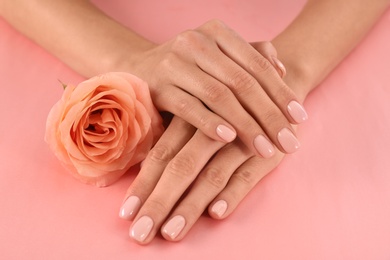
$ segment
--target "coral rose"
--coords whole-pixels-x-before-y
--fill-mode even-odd
[[[132,166],[143,160],[153,145],[163,132],[162,119],[153,105],[147,84],[138,78],[130,74],[119,72],[113,72],[94,77],[75,86],[66,86],[62,98],[52,108],[47,118],[45,139],[56,156],[71,172],[75,177],[83,182],[101,187],[106,186],[114,182]]]

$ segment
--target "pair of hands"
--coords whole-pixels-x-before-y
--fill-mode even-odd
[[[156,46],[138,57],[139,65],[136,74],[148,82],[155,105],[161,111],[169,111],[175,115],[163,135],[144,161],[139,174],[128,190],[119,214],[122,219],[134,220],[130,230],[130,236],[139,243],[144,244],[149,243],[160,229],[165,239],[175,241],[182,239],[207,207],[210,216],[216,219],[222,219],[230,215],[247,193],[269,172],[282,160],[284,153],[293,153],[300,147],[292,125],[307,120],[307,114],[293,92],[282,80],[286,72],[284,67],[277,57],[276,51],[269,42],[258,42],[251,45],[245,41],[235,32],[219,21],[211,21],[194,30],[186,31],[167,43]]]

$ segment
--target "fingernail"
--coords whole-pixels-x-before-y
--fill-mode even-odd
[[[130,196],[130,197],[126,199],[126,200],[121,207],[119,213],[119,217],[123,219],[130,220],[132,219],[137,212],[141,205],[141,202],[139,198],[135,196]]]
[[[298,103],[298,102],[293,100],[287,105],[288,111],[291,116],[297,123],[301,123],[307,120],[308,118],[308,116],[305,110],[302,105]]]
[[[217,215],[217,216],[221,218],[225,213],[227,209],[227,202],[224,200],[219,200],[213,205],[211,211]]]
[[[164,226],[163,231],[166,234],[172,239],[175,239],[180,233],[184,227],[186,222],[184,217],[180,215],[178,215],[174,217]]]
[[[143,242],[149,234],[154,224],[153,220],[150,217],[146,216],[142,216],[133,226],[130,230],[129,236],[140,242]]]
[[[281,78],[285,77],[286,73],[287,73],[286,70],[286,69],[282,62],[274,56],[272,56],[272,58],[276,66],[278,67],[280,76],[281,76]]]
[[[265,158],[269,158],[273,156],[275,152],[274,146],[262,135],[258,135],[254,140],[254,145],[257,151]]]
[[[286,128],[283,128],[278,134],[278,140],[281,145],[285,151],[285,152],[290,153],[292,153],[299,149],[300,145],[299,141],[298,140],[290,130]]]
[[[216,127],[216,132],[218,136],[227,142],[229,142],[233,141],[236,137],[236,132],[228,127],[224,125],[218,125],[217,129]]]

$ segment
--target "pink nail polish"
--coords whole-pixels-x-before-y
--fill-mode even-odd
[[[133,218],[138,211],[141,205],[141,202],[139,198],[135,196],[130,196],[130,197],[126,199],[126,200],[121,207],[119,213],[119,217],[123,219],[130,220]]]
[[[297,102],[293,100],[287,105],[288,111],[291,116],[297,123],[301,123],[307,120],[308,118],[308,116],[305,110],[302,105],[301,105]]]
[[[254,145],[257,151],[265,158],[269,158],[273,156],[275,152],[274,146],[262,135],[258,135],[254,140]]]
[[[278,140],[280,144],[287,153],[292,153],[298,150],[300,146],[300,144],[298,140],[290,130],[286,128],[283,128],[278,134]]]
[[[286,69],[282,62],[274,56],[272,56],[272,58],[276,66],[278,67],[280,76],[281,76],[281,78],[285,77],[286,73],[287,73],[286,70]]]
[[[166,234],[172,239],[175,239],[180,233],[184,227],[186,222],[184,217],[180,215],[178,215],[174,217],[164,226],[163,231]]]
[[[129,235],[134,239],[140,242],[142,242],[146,239],[150,232],[153,227],[154,223],[152,219],[150,217],[146,216],[142,216],[132,227],[130,230]]]
[[[218,200],[213,206],[211,210],[214,213],[219,217],[221,218],[225,213],[227,209],[227,202],[224,200]]]
[[[217,129],[216,127],[216,132],[218,136],[224,140],[224,141],[229,142],[233,141],[236,137],[236,132],[231,129],[228,127],[224,125],[218,125]]]

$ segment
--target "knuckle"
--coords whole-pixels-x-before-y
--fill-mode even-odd
[[[175,37],[172,44],[172,48],[175,49],[181,49],[183,47],[188,45],[188,40],[190,32],[191,31],[187,30],[180,33]]]
[[[211,124],[208,117],[206,116],[199,116],[199,127],[202,129],[207,130],[211,129]]]
[[[234,74],[233,75],[230,81],[231,81],[231,87],[237,95],[239,95],[257,86],[257,81],[249,74],[245,71],[241,70],[239,71],[238,71]]]
[[[196,109],[201,107],[199,106],[203,106],[200,101],[196,100],[182,99],[174,103],[176,114],[180,117],[188,121],[189,122],[193,122],[194,125],[204,130],[211,131],[212,127],[212,125],[210,121],[210,118],[209,113],[204,114],[195,112],[200,110]]]
[[[182,32],[176,36],[172,45],[173,49],[181,51],[182,50],[186,50],[190,49],[191,51],[199,46],[200,46],[201,39],[201,35],[199,32],[192,30],[187,30],[183,32]]]
[[[262,120],[263,124],[268,126],[269,127],[273,127],[271,126],[276,124],[274,123],[280,122],[281,118],[282,118],[278,112],[277,110],[271,109],[265,109],[263,112],[262,116]]]
[[[235,35],[234,31],[222,21],[218,19],[213,19],[211,20],[210,20],[201,26],[199,31],[204,32],[204,34],[210,37],[215,38],[219,36],[228,34],[229,35]]]
[[[210,132],[215,131],[215,127],[212,121],[212,112],[211,112],[208,110],[206,110],[206,112],[193,113],[194,117],[194,126],[195,126],[200,129],[206,134]],[[193,112],[196,110],[192,110]]]
[[[223,100],[227,98],[229,94],[229,92],[228,88],[223,87],[219,85],[208,85],[210,86],[206,86],[204,90],[204,95],[206,100],[212,103],[218,103]]]
[[[226,179],[224,174],[222,170],[214,167],[212,167],[205,169],[205,170],[202,174],[202,178],[210,184],[217,190],[221,190],[225,185],[226,183]]]
[[[278,98],[280,97],[286,100],[286,104],[288,99],[289,100],[295,99],[295,95],[291,89],[284,83],[279,87],[278,87],[276,91],[276,95]]]
[[[192,201],[187,201],[185,205],[183,205],[183,210],[184,208],[187,216],[186,217],[187,220],[193,219],[197,219],[204,211],[206,207],[207,206],[202,203],[199,203],[199,200],[193,201],[195,200],[190,200]]]
[[[171,149],[169,145],[160,144],[157,144],[156,146],[151,149],[148,155],[148,159],[152,161],[152,162],[166,164],[172,159],[174,153],[173,152],[172,147]]]
[[[175,108],[177,112],[180,116],[180,117],[185,118],[193,111],[193,106],[189,100],[184,98],[185,99],[181,99],[175,102],[174,103]]]
[[[172,52],[167,52],[169,53],[166,53],[164,57],[163,57],[159,63],[161,72],[162,71],[173,71],[175,68],[176,66],[174,65],[178,63],[177,62],[178,58],[176,54]]]
[[[241,117],[241,119],[239,125],[241,130],[249,134],[254,134],[258,132],[259,126],[254,120],[253,118],[248,115],[249,116]]]
[[[207,25],[212,29],[218,29],[216,30],[222,29],[226,29],[227,26],[226,25],[224,22],[218,19],[213,19],[209,21],[208,20]]]
[[[236,174],[234,175],[237,180],[243,184],[248,187],[250,187],[254,186],[256,180],[255,175],[255,171],[248,169],[244,169],[236,172]]]
[[[271,63],[265,58],[258,54],[252,56],[249,63],[248,62],[249,69],[251,72],[257,74],[255,73],[264,72],[270,70],[271,67],[273,67]]]
[[[171,208],[171,207],[166,204],[167,203],[161,200],[162,199],[152,197],[147,200],[147,207],[145,210],[146,214],[148,214],[156,216],[163,216],[167,215]],[[154,214],[150,214],[150,213],[152,210]]]
[[[179,154],[173,159],[172,159],[168,166],[167,171],[171,174],[181,178],[185,178],[189,176],[192,176],[195,170],[196,164],[194,158],[189,155]]]

